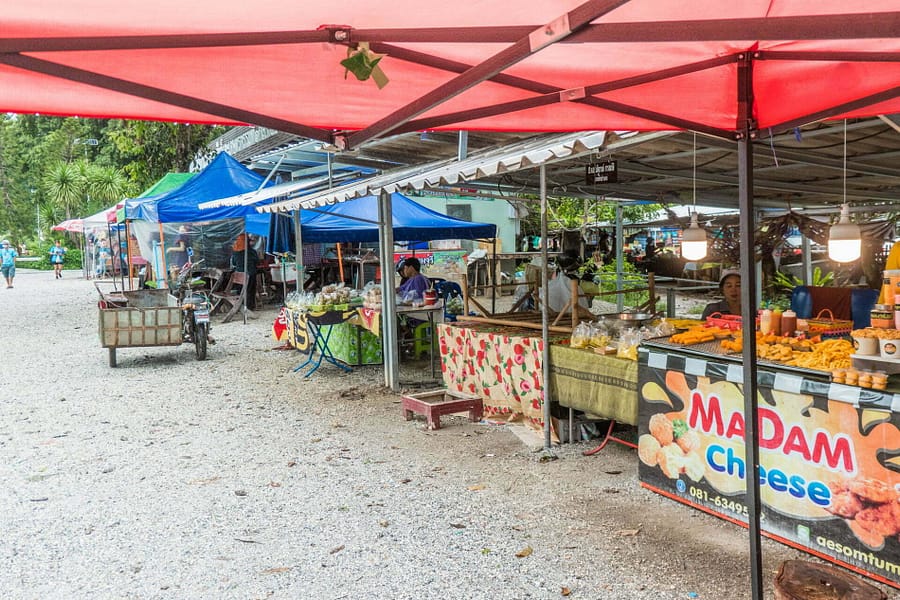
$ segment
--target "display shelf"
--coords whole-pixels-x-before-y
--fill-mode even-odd
[[[850,356],[853,367],[859,369],[875,369],[884,371],[890,375],[900,373],[900,358],[888,358],[877,355],[868,355],[852,354]]]

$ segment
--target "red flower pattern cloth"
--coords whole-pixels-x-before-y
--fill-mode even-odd
[[[477,326],[459,327],[448,324],[441,324],[437,326],[443,381],[448,389],[476,395],[482,398],[486,416],[513,416],[521,414],[526,424],[538,428],[543,428],[542,404],[544,393],[542,370],[543,341],[539,335],[514,335],[481,329]]]

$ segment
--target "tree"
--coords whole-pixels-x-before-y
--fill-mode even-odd
[[[85,203],[84,191],[86,187],[87,181],[84,168],[80,168],[78,165],[66,162],[59,162],[51,166],[43,181],[43,190],[52,205],[62,211],[67,219],[71,219],[73,214],[78,213]]]
[[[561,228],[566,229],[576,229],[585,224],[600,222],[614,222],[616,217],[616,201],[603,200],[599,201],[589,201],[585,212],[585,200],[581,198],[565,197],[567,198],[548,198],[548,228],[552,230]],[[658,213],[661,208],[659,204],[625,204],[623,208],[623,218],[625,222],[640,222]],[[541,216],[536,204],[530,204],[531,211],[526,219],[522,223],[522,235],[540,235],[540,228]]]
[[[223,127],[162,122],[111,120],[103,133],[111,142],[118,162],[130,180],[134,181],[141,190],[148,187],[168,172],[188,172],[195,157],[207,151],[207,145],[225,130]]]

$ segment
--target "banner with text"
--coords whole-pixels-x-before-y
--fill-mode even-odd
[[[761,523],[764,532],[791,545],[814,552],[895,587],[900,585],[900,414],[889,410],[865,408],[829,396],[856,393],[850,389],[821,382],[806,386],[800,376],[760,376],[758,399],[759,422]],[[747,523],[744,407],[740,369],[693,358],[681,359],[676,355],[642,351],[639,366],[639,476],[643,485],[675,499],[736,521]]]

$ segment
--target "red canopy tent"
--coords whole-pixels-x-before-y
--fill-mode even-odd
[[[683,4],[650,0],[560,0],[537,3],[485,2],[416,4],[354,0],[324,3],[300,3],[278,0],[261,12],[233,0],[68,3],[58,0],[8,3],[0,17],[0,110],[49,114],[257,124],[349,147],[385,134],[433,128],[526,131],[690,129],[733,138],[744,128],[780,130],[834,115],[869,115],[899,112],[900,13],[895,0],[825,1],[755,0],[693,4],[687,14]],[[379,64],[391,81],[382,89],[346,75],[340,61],[360,42],[387,56]],[[748,106],[736,99],[742,77],[753,92]]]
[[[744,321],[751,322],[754,303],[752,141],[820,119],[900,113],[900,12],[896,0],[755,0],[683,3],[647,0],[549,0],[542,2],[485,1],[456,3],[353,0],[314,3],[274,0],[261,9],[236,0],[89,1],[21,0],[4,5],[0,18],[0,111],[235,124],[250,123],[313,138],[346,150],[385,135],[428,129],[519,131],[630,130],[692,130],[733,140],[738,144]],[[755,342],[750,335],[742,354],[748,465],[759,465]],[[383,89],[346,75],[340,61],[361,49],[387,55],[378,63],[390,81]],[[753,598],[761,597],[758,480],[748,478]]]

